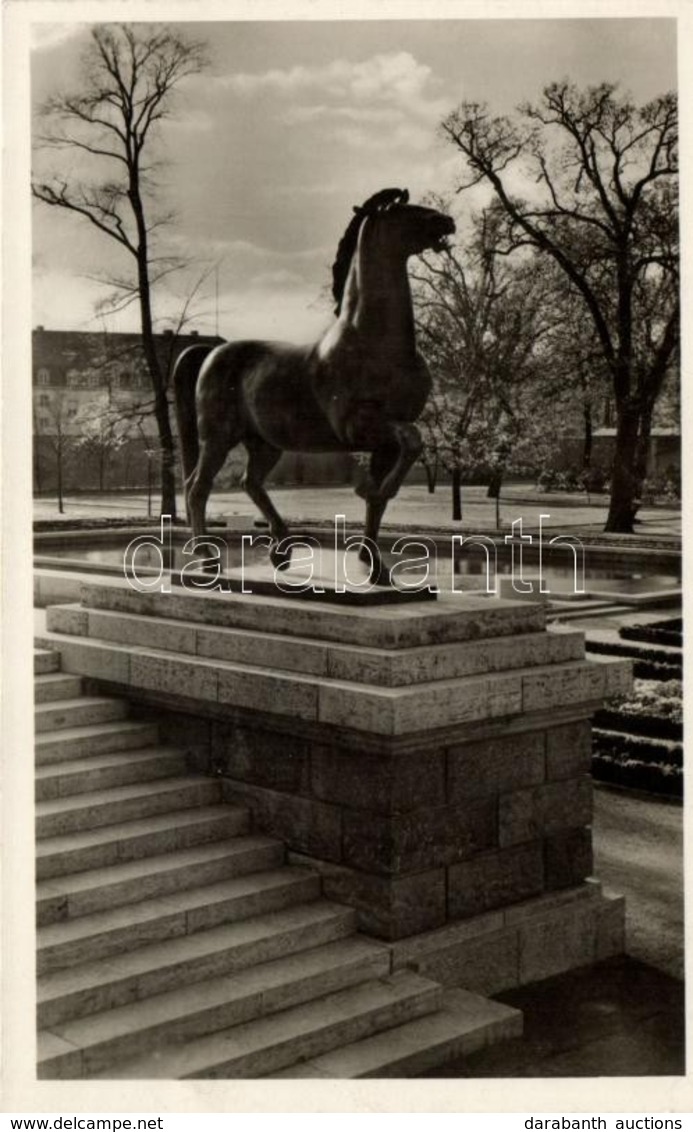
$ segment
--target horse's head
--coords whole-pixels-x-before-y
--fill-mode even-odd
[[[333,293],[337,302],[336,313],[339,313],[343,293],[350,263],[356,248],[359,232],[364,222],[369,219],[375,220],[383,235],[405,258],[427,250],[443,251],[445,237],[454,233],[455,224],[452,218],[432,208],[410,204],[408,190],[389,188],[376,193],[360,206],[354,208],[354,214],[340,242],[333,268]]]
[[[431,207],[409,204],[406,198],[390,205],[378,213],[378,225],[384,239],[398,252],[407,257],[429,250],[440,252],[446,247],[445,238],[455,232],[455,222],[451,217]]]

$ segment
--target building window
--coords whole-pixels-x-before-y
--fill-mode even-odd
[[[51,398],[49,394],[40,394],[38,398],[38,402],[40,406],[50,406],[51,402]]]
[[[50,385],[50,371],[46,368],[40,368],[37,373],[37,384],[41,386],[45,386]]]

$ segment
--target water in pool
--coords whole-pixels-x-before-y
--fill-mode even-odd
[[[590,562],[590,548],[586,547],[584,563],[584,588],[579,578],[576,585],[574,556],[571,551],[551,549],[544,553],[541,573],[550,594],[557,596],[572,594],[583,589],[603,593],[638,594],[680,587],[680,574],[673,572],[657,572],[656,563],[633,558],[632,562],[620,555],[611,563],[604,561],[604,550],[598,551],[598,562]],[[478,547],[458,548],[453,560],[449,547],[438,548],[436,562],[431,561],[429,580],[434,578],[442,590],[454,588],[460,592],[485,590],[488,584],[485,552]],[[50,557],[113,567],[123,567],[124,540],[114,539],[95,546],[79,545],[41,548],[37,553]],[[312,553],[305,549],[294,551],[294,564],[291,573],[297,577],[307,576],[312,569],[312,579],[324,578],[332,579],[343,570],[343,552],[324,547]],[[514,569],[509,547],[500,547],[496,569],[498,590],[512,597],[512,579],[531,582],[535,593],[539,588],[539,567],[537,557],[524,551],[521,572],[517,558]],[[247,570],[269,571],[266,548],[262,545],[245,545],[242,562]],[[139,544],[136,560],[137,569],[160,568],[161,561],[159,548],[151,544]],[[226,571],[239,570],[242,560],[240,540],[224,541],[221,562]],[[347,554],[347,573],[350,580],[357,583],[365,578],[365,568],[352,551]],[[173,561],[165,565],[176,570],[195,562],[195,555],[183,554],[183,545],[173,545]],[[406,581],[412,585],[414,577],[423,577],[423,566],[407,571]],[[418,552],[412,549],[407,556],[412,560]],[[297,560],[298,556],[306,556],[303,566]],[[490,583],[493,588],[493,571],[491,566]]]

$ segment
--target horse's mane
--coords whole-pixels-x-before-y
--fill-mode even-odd
[[[408,203],[408,191],[396,188],[386,188],[369,197],[361,206],[354,207],[354,213],[339,243],[332,269],[333,283],[332,292],[336,303],[335,314],[339,314],[345,285],[350,265],[356,246],[360,227],[365,217],[379,211],[383,211],[395,203]]]

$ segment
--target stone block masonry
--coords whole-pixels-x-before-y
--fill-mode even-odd
[[[586,662],[581,632],[546,630],[542,606],[466,595],[398,606],[341,607],[272,597],[189,593],[137,594],[124,583],[97,581],[83,584],[80,605],[48,609],[46,642],[61,650],[64,671],[80,671],[125,694],[140,708],[191,739],[199,766],[196,723],[205,740],[208,772],[222,778],[224,798],[250,807],[255,827],[284,840],[290,856],[318,870],[326,896],[352,906],[363,931],[388,941],[430,940],[423,963],[435,963],[450,979],[464,961],[482,990],[542,976],[552,947],[560,970],[620,945],[623,907],[605,903],[596,885],[585,885],[591,871],[590,716],[613,688],[628,685],[629,662]],[[573,896],[588,891],[589,912]],[[460,930],[468,927],[463,961]]]
[[[250,806],[259,827],[283,837],[291,852],[312,857],[314,865],[339,867],[323,871],[324,886],[332,898],[345,900],[358,908],[361,926],[372,934],[394,940],[428,927],[513,904],[545,892],[576,885],[591,875],[591,782],[584,769],[558,781],[549,780],[547,752],[561,742],[589,740],[590,723],[583,722],[516,732],[508,736],[401,752],[363,749],[335,741],[330,745],[290,735],[277,747],[276,735],[220,722],[212,725],[214,764],[222,776],[225,798]],[[363,903],[366,880],[370,903]],[[425,891],[427,912],[420,905]]]

